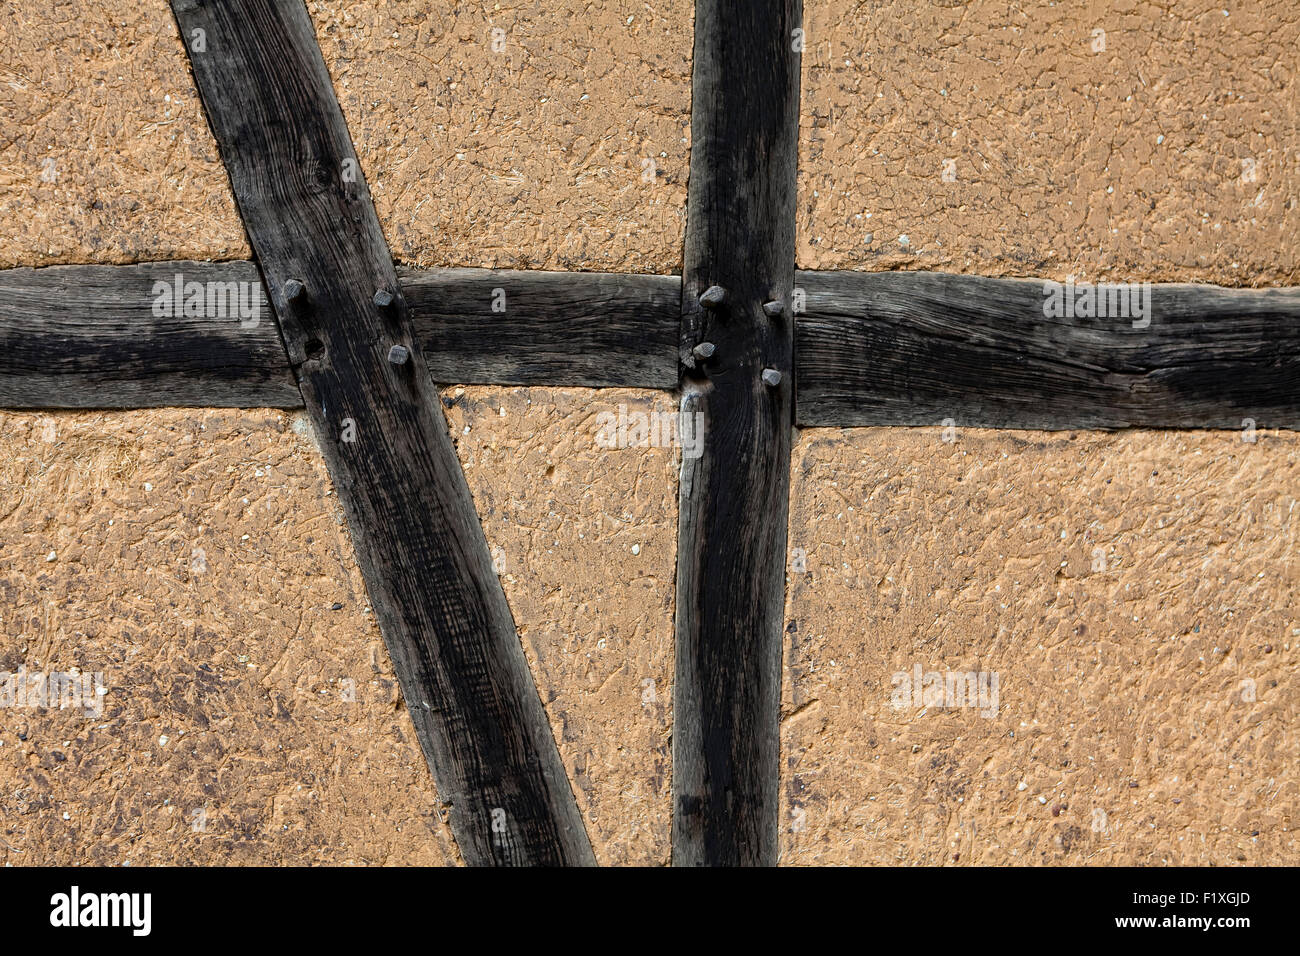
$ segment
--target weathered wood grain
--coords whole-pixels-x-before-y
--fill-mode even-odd
[[[1152,427],[1241,428],[1248,418],[1261,428],[1300,428],[1300,288],[1253,290],[1182,284],[1152,284],[1147,315],[1047,317],[1044,281],[915,272],[865,273],[800,273],[797,280],[807,293],[807,310],[797,321],[798,423],[806,426],[935,425],[949,418],[957,425],[1041,429]],[[1119,304],[1108,296],[1107,311],[1115,313]]]
[[[299,408],[303,403],[253,262],[170,262],[122,266],[61,266],[0,272],[0,408],[119,408],[182,405]],[[673,388],[677,387],[681,278],[672,276],[467,269],[400,270],[399,279],[413,328],[435,383]],[[173,284],[177,275],[221,294],[230,282],[241,283],[259,305],[255,321],[211,313],[154,315],[156,281]]]
[[[180,261],[121,266],[62,266],[0,270],[0,407],[21,408],[158,407],[162,406],[285,407],[301,405],[301,400],[254,264],[244,262],[221,263]],[[179,309],[174,301],[178,275],[182,292]],[[187,284],[192,313],[186,316]]]
[[[1091,318],[1045,318],[1041,282],[929,273],[798,272],[795,284],[806,294],[807,311],[798,317],[798,425],[930,425],[949,417],[970,424],[1013,428],[1236,427],[1250,417],[1262,428],[1299,428],[1300,289],[1233,289],[1207,285],[1153,284],[1151,326]],[[253,263],[168,261],[130,265],[83,265],[0,270],[0,408],[125,408],[175,405],[298,408],[303,404]],[[435,382],[563,386],[672,387],[676,384],[681,285],[676,276],[437,269],[398,271],[409,317]],[[177,275],[215,295],[218,308],[187,314],[171,302]],[[251,321],[234,307],[241,292],[257,311]],[[491,311],[497,289],[505,292],[505,313]]]
[[[459,849],[470,864],[590,864],[594,859],[441,412],[380,228],[305,7],[300,0],[171,0],[201,96],[280,324],[289,358],[322,444],[326,462],[346,512],[361,569],[421,744],[433,770]],[[398,366],[387,359],[394,344],[406,347],[412,360]],[[291,302],[285,288],[300,280],[304,294]],[[375,300],[380,289],[393,298],[387,308]]]
[[[608,386],[676,388],[678,377],[677,350],[681,283],[673,276],[467,269],[403,271],[400,278],[416,334],[420,338],[433,380],[444,383]]]
[[[791,299],[794,275],[795,173],[800,59],[791,42],[802,15],[799,0],[757,0],[744,4],[697,0],[693,70],[692,146],[682,296],[683,415],[704,429],[702,456],[683,460],[680,489],[673,745],[673,861],[675,865],[769,865],[777,862],[779,698],[793,384]],[[777,385],[764,382],[765,369],[781,374]]]

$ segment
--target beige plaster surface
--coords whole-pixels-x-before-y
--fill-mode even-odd
[[[0,268],[67,263],[126,263],[170,258],[247,259],[250,253],[222,165],[196,93],[176,25],[166,0],[83,2],[75,0],[44,0],[4,5],[0,12]]]
[[[604,415],[673,414],[676,405],[667,393],[621,389],[466,388],[444,390],[449,422],[532,669],[600,865],[668,863],[671,819],[671,721],[677,514],[677,464],[680,453],[665,447],[600,447],[595,443]]]
[[[102,714],[75,708],[15,706],[0,711],[0,853],[9,864],[449,863],[458,859],[373,617],[319,453],[294,432],[291,417],[276,411],[154,410],[146,412],[4,413],[0,426],[0,616],[0,671],[102,673]]]
[[[1215,282],[1228,285],[1258,286],[1300,283],[1300,85],[1300,10],[1285,0],[1257,0],[1228,4],[1203,0],[1090,0],[1070,3],[940,2],[808,0],[803,7],[807,46],[803,55],[797,258],[801,269],[921,269],[999,275]]]
[[[468,266],[671,274],[680,272],[688,163],[693,4],[687,0],[598,0],[581,4],[545,5],[517,0],[453,7],[408,0],[313,0],[309,8],[389,244],[398,260],[415,266]]]
[[[1031,864],[1282,864],[1298,858],[1296,754],[1300,748],[1300,692],[1294,678],[1300,644],[1300,439],[1293,433],[1259,433],[1251,444],[1233,432],[1032,433],[965,429],[905,429],[804,430],[794,450],[790,547],[804,562],[788,576],[782,743],[782,859],[784,863]],[[896,697],[894,675],[929,671],[998,674],[998,707],[953,707],[953,698],[916,702]]]
[[[34,698],[0,709],[0,859],[7,863],[446,864],[459,860],[355,564],[343,517],[304,417],[273,411],[164,410],[104,413],[0,413],[0,672],[101,674],[102,708],[43,706]],[[594,443],[594,416],[604,407],[650,408],[667,400],[636,392],[512,391],[448,390],[448,412],[524,644],[597,853],[603,863],[664,863],[668,840],[672,582],[675,557],[675,478],[669,449],[604,449]]]

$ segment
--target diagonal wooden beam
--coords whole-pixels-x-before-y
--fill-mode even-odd
[[[675,865],[771,865],[777,860],[779,707],[790,452],[793,405],[793,317],[795,185],[800,57],[794,49],[801,13],[800,0],[754,0],[745,4],[697,0],[693,70],[692,146],[682,290],[683,424],[703,429],[703,454],[682,462],[677,571],[673,754],[673,861]]]
[[[323,445],[324,456],[345,510],[369,595],[461,853],[470,864],[591,864],[593,856],[453,447],[380,228],[305,7],[300,0],[171,0],[197,85],[262,272],[289,359]]]
[[[800,273],[797,281],[807,290],[807,312],[797,324],[799,425],[935,425],[948,418],[958,425],[1046,429],[1150,427],[1242,428],[1247,419],[1260,428],[1300,428],[1300,288],[1250,290],[1186,284],[1117,285],[1072,287],[1036,280],[904,272],[882,273]]]

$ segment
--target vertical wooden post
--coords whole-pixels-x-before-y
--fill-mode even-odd
[[[703,455],[683,461],[680,490],[673,743],[673,862],[677,865],[772,865],[777,859],[779,704],[793,386],[793,284],[801,0],[753,0],[744,4],[697,0],[693,73],[692,146],[682,292],[683,427],[703,427]]]

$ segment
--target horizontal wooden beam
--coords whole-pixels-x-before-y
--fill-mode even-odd
[[[468,269],[454,269],[400,272],[402,287],[434,381],[463,384],[548,384],[675,388],[678,380],[678,332],[681,280],[675,276]]]
[[[1102,290],[1105,318],[1086,302],[1096,287],[1052,285],[1040,280],[1004,279],[922,272],[803,272],[796,280],[806,293],[806,310],[795,327],[798,368],[797,424],[804,426],[936,425],[950,418],[957,425],[1029,429],[1206,428],[1241,428],[1251,418],[1259,428],[1300,429],[1300,288],[1254,290],[1190,284],[1163,284]]]
[[[254,263],[170,261],[119,266],[82,265],[0,270],[0,408],[110,408],[184,406],[300,408],[302,404]],[[672,276],[463,269],[400,272],[400,286],[433,381],[445,383],[675,388],[678,380],[680,278]]]
[[[1300,287],[1256,290],[1180,284],[1152,284],[1149,327],[1134,328],[1133,318],[1046,317],[1043,281],[918,272],[799,272],[796,281],[804,296],[796,327],[798,388],[797,423],[802,426],[934,425],[949,417],[959,424],[1014,428],[1238,427],[1248,417],[1260,428],[1300,428]],[[177,262],[113,266],[82,265],[0,270],[0,408],[155,407],[173,405],[298,408],[302,402],[278,339],[253,262]],[[676,387],[680,281],[679,277],[436,268],[399,273],[412,323],[434,380],[447,383]],[[259,310],[254,320],[239,317],[250,288],[229,283],[249,283]],[[181,306],[175,303],[176,276],[183,277]]]
[[[255,265],[249,262],[176,262],[115,266],[82,265],[0,270],[0,406],[18,408],[158,407],[162,406],[295,407],[303,404]]]

